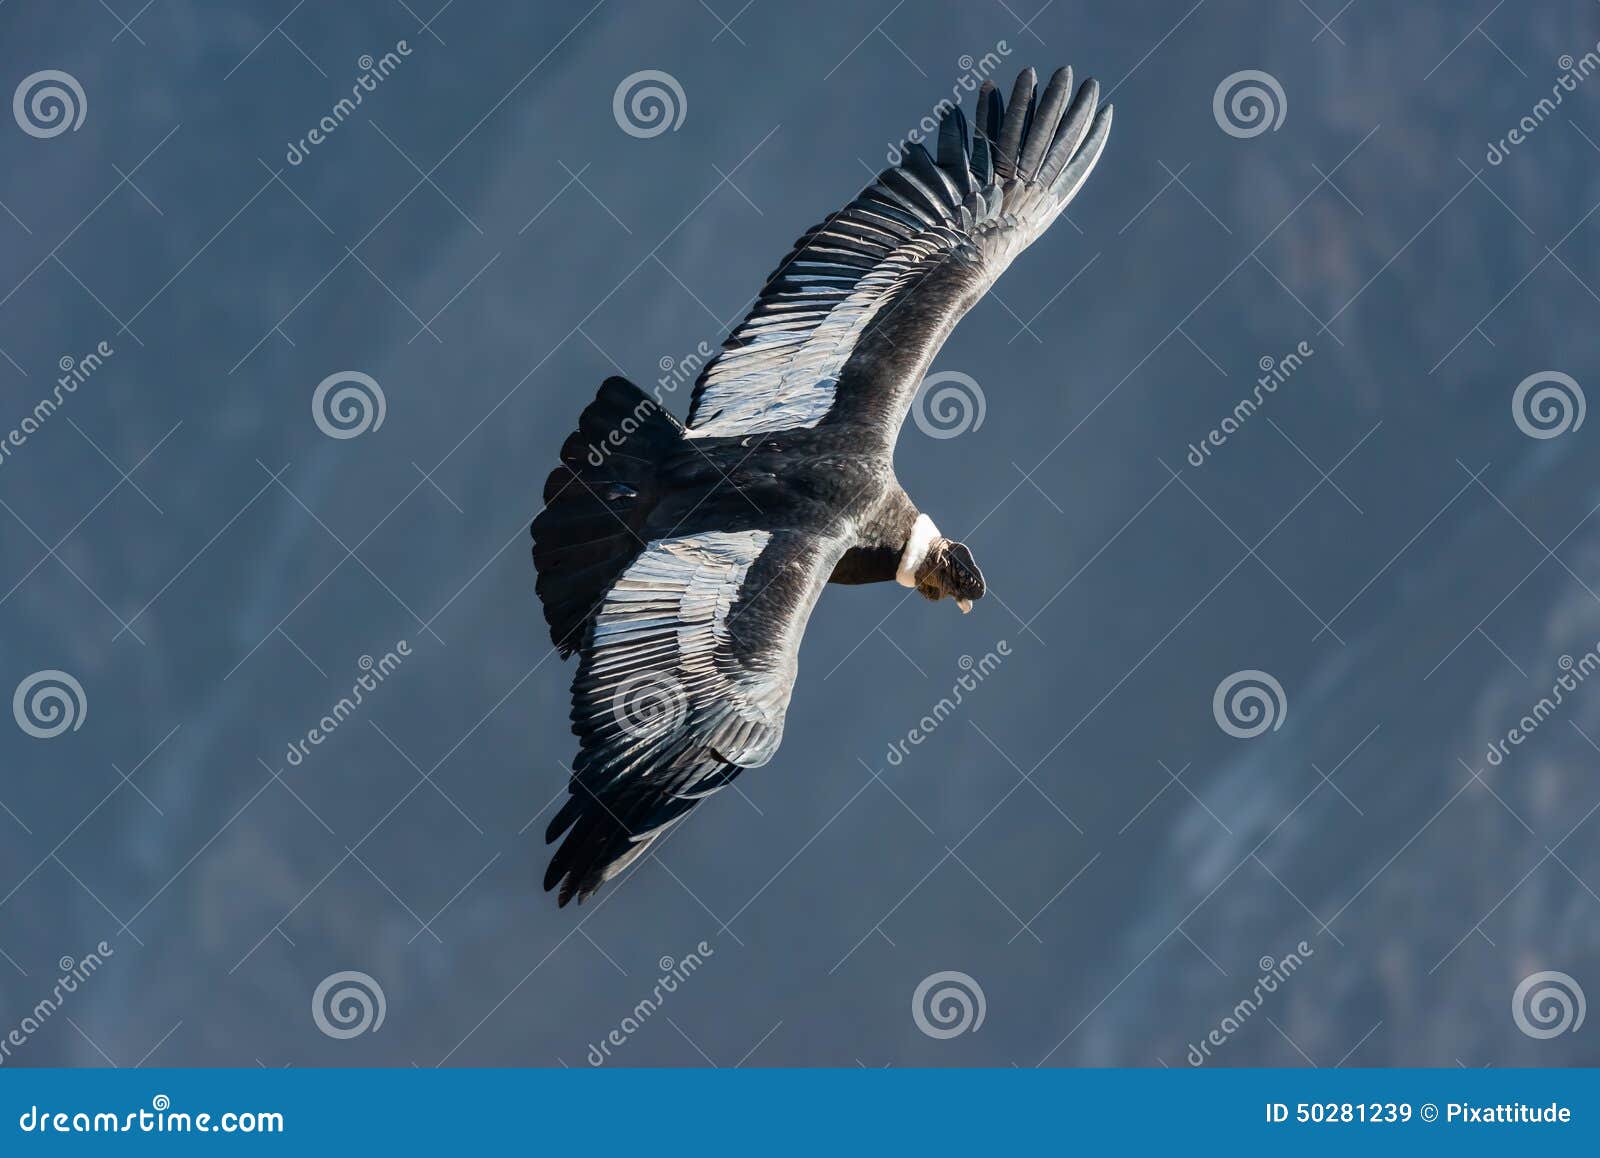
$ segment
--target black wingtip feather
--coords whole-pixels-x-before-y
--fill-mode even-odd
[[[1048,186],[1053,184],[1080,148],[1091,126],[1099,96],[1099,83],[1091,76],[1083,82],[1063,116],[1048,152],[1039,166],[1039,181]]]
[[[999,140],[1002,116],[1001,96],[993,81],[986,79],[980,89],[977,100],[975,121],[976,131],[986,138],[992,144]]]
[[[1019,175],[1027,181],[1036,179],[1049,147],[1054,139],[1061,116],[1071,96],[1072,70],[1068,67],[1056,69],[1037,105],[1034,118],[1025,137],[1019,162]]]
[[[1108,104],[1099,109],[1082,144],[1052,184],[1052,189],[1058,196],[1074,190],[1081,184],[1098,160],[1108,137],[1112,120],[1113,106]]]
[[[1005,108],[995,155],[996,171],[1008,179],[1018,175],[1017,163],[1032,110],[1037,75],[1030,66],[1020,71],[1014,84],[1011,97]]]
[[[607,813],[600,811],[601,806],[591,810],[579,809],[575,822],[552,857],[543,878],[543,889],[547,892],[559,886],[557,897],[558,907],[564,907],[573,900],[582,903],[638,860],[668,825],[640,837],[632,837],[621,823]]]
[[[937,143],[937,164],[954,185],[959,199],[964,199],[971,188],[970,159],[966,119],[959,106],[951,105],[940,120]]]

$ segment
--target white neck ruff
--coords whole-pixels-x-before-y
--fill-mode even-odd
[[[919,514],[901,556],[896,573],[896,582],[909,589],[916,586],[916,574],[923,564],[934,541],[940,538],[938,528],[926,514]]]

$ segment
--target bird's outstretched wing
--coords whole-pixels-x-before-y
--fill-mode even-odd
[[[1111,126],[1111,105],[1097,110],[1098,84],[1090,78],[1072,95],[1072,70],[1058,69],[1039,98],[1032,68],[1018,77],[1008,106],[988,81],[979,93],[976,131],[969,142],[964,116],[952,105],[941,119],[934,158],[917,142],[905,147],[902,163],[885,171],[844,208],[807,232],[768,280],[753,308],[696,383],[688,423],[690,437],[743,435],[830,423],[854,423],[884,435],[890,448],[917,388],[950,329],[1020,252],[1045,231],[1078,192],[1100,156]]]
[[[547,841],[566,834],[545,875],[546,890],[561,882],[559,904],[585,897],[627,867],[658,836],[702,799],[732,781],[745,768],[765,764],[778,748],[794,678],[799,642],[814,604],[846,544],[805,532],[748,530],[673,537],[652,541],[612,585],[587,631],[573,688],[572,720],[581,745],[568,789],[572,794],[548,827]]]

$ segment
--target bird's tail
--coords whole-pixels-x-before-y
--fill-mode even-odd
[[[596,397],[582,413],[578,429],[562,444],[560,465],[549,476],[543,492],[544,507],[532,522],[533,556],[538,575],[537,586],[553,641],[565,658],[582,643],[583,630],[609,588],[643,548],[643,526],[658,498],[658,465],[682,443],[683,426],[653,398],[623,377],[606,378]]]

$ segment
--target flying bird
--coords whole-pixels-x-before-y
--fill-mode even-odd
[[[935,601],[949,597],[965,612],[985,593],[983,575],[966,545],[943,536],[894,477],[893,455],[900,428],[931,362],[957,321],[1072,201],[1100,158],[1113,118],[1092,78],[1073,93],[1071,69],[1059,69],[1038,95],[1034,70],[1024,69],[1006,103],[990,81],[979,92],[973,133],[958,107],[946,104],[932,155],[918,142],[839,211],[806,232],[767,280],[749,313],[697,377],[686,424],[624,377],[607,378],[564,444],[531,528],[538,592],[555,645],[565,657],[578,653],[570,719],[579,744],[566,799],[548,827],[546,841],[561,840],[543,880],[562,904],[592,895],[705,798],[774,757],[781,740],[803,632],[825,585],[894,581]]]

